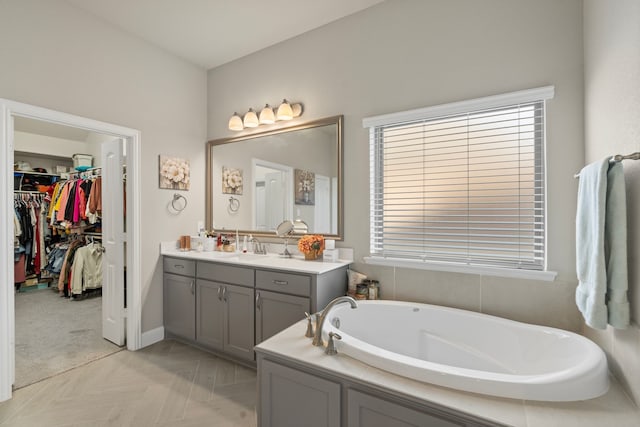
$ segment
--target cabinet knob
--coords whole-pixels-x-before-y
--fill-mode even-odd
[[[277,285],[287,285],[288,283],[288,281],[282,280],[273,280],[273,283]]]
[[[261,308],[261,303],[260,292],[256,292],[255,302],[256,306],[256,309],[260,310]]]
[[[227,295],[226,297],[227,290],[226,286],[222,288],[222,298],[226,303],[227,299]]]
[[[222,294],[221,296],[222,288],[223,288],[221,285],[219,288],[218,286],[217,292],[217,296],[220,302],[221,300],[222,302]]]

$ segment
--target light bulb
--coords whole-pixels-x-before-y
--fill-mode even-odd
[[[259,120],[260,124],[271,124],[275,123],[275,118],[273,110],[267,103],[264,108],[261,111],[259,115]]]
[[[244,126],[248,128],[253,128],[258,126],[259,124],[258,118],[256,114],[251,107],[248,112],[245,114],[243,122]]]
[[[291,105],[285,100],[287,99],[283,99],[283,101],[278,108],[277,113],[277,119],[280,120],[291,120],[293,117],[293,113],[291,107]]]
[[[235,131],[240,131],[244,129],[244,127],[242,119],[237,113],[238,112],[234,112],[234,115],[229,119],[228,126],[229,129]]]

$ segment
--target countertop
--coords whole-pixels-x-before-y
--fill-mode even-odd
[[[367,365],[345,355],[327,356],[322,349],[312,346],[310,339],[304,337],[306,326],[304,319],[256,346],[256,351],[265,355],[273,355],[353,380],[363,382],[388,389],[394,393],[412,397],[446,407],[462,413],[471,414],[490,421],[518,427],[600,427],[605,426],[628,427],[640,427],[640,410],[626,394],[615,378],[611,377],[611,385],[609,391],[599,398],[574,402],[541,402],[510,399],[488,396],[456,390],[420,382],[392,374]]]
[[[260,254],[211,251],[182,251],[175,247],[175,242],[169,244],[161,244],[161,255],[178,258],[222,263],[234,265],[253,267],[304,273],[318,274],[322,274],[351,264],[352,260],[339,260],[335,262],[331,262],[320,259],[311,261],[306,261],[302,255],[295,255],[291,258],[284,258],[276,254],[268,254],[264,255]]]

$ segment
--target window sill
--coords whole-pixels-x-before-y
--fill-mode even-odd
[[[389,258],[373,256],[364,257],[365,264],[429,270],[482,275],[490,276],[537,280],[551,282],[555,280],[558,272],[550,271],[538,271],[500,268],[492,267],[469,265],[413,260],[407,260],[395,258]]]

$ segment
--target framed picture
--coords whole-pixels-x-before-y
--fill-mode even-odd
[[[315,205],[315,173],[308,171],[297,169],[294,170],[295,190],[295,204],[302,205]]]
[[[230,168],[223,166],[222,169],[222,190],[223,194],[229,194],[242,195],[243,191],[243,173],[242,169],[238,169]]]
[[[162,189],[189,190],[190,186],[190,168],[189,161],[181,158],[164,155],[159,155],[159,187]]]

